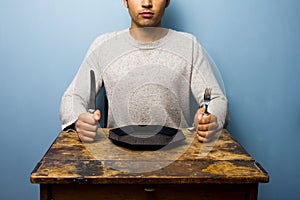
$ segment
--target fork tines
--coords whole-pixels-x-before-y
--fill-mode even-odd
[[[211,94],[212,88],[206,88],[205,91],[204,96],[204,100],[207,101],[211,100]]]

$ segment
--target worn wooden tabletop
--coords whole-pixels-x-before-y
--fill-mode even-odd
[[[109,129],[99,129],[98,134],[97,141],[93,143],[82,143],[75,132],[61,132],[56,139],[45,155],[37,165],[31,174],[30,179],[32,183],[41,184],[178,184],[184,183],[188,184],[207,183],[232,183],[236,184],[245,183],[264,183],[269,181],[269,176],[264,170],[244,149],[238,142],[233,139],[228,131],[224,129],[216,140],[209,143],[199,143],[196,139],[194,134],[184,129],[183,132],[186,137],[185,141],[174,147],[165,148],[155,151],[141,151],[131,150],[117,146],[108,139],[108,135]]]

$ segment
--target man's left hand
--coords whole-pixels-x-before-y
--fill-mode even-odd
[[[205,115],[205,108],[199,108],[195,115],[194,122],[196,130],[198,140],[200,141],[198,142],[207,142],[211,140],[217,131],[218,127],[217,117],[215,115],[211,114]]]

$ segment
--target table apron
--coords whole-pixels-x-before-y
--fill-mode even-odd
[[[79,200],[86,199],[84,200],[101,199],[110,199],[115,200],[119,199],[126,200],[141,200],[148,199],[155,200],[161,199],[168,200],[195,199],[195,198],[203,200],[216,200],[220,199],[224,200],[228,199],[233,200],[237,199],[239,200],[243,199],[248,200],[256,200],[258,192],[258,182],[253,184],[159,184],[153,185],[131,184],[110,184],[106,185],[96,184],[54,184],[50,185],[44,184],[40,184],[40,200]]]

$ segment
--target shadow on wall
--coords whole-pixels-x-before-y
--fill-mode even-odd
[[[176,3],[171,2],[170,6],[166,9],[165,14],[163,20],[163,27],[168,28],[170,28],[176,30],[181,30],[184,28],[184,24],[186,23],[182,23],[183,19],[182,12],[178,7]],[[181,20],[178,20],[179,19]]]

